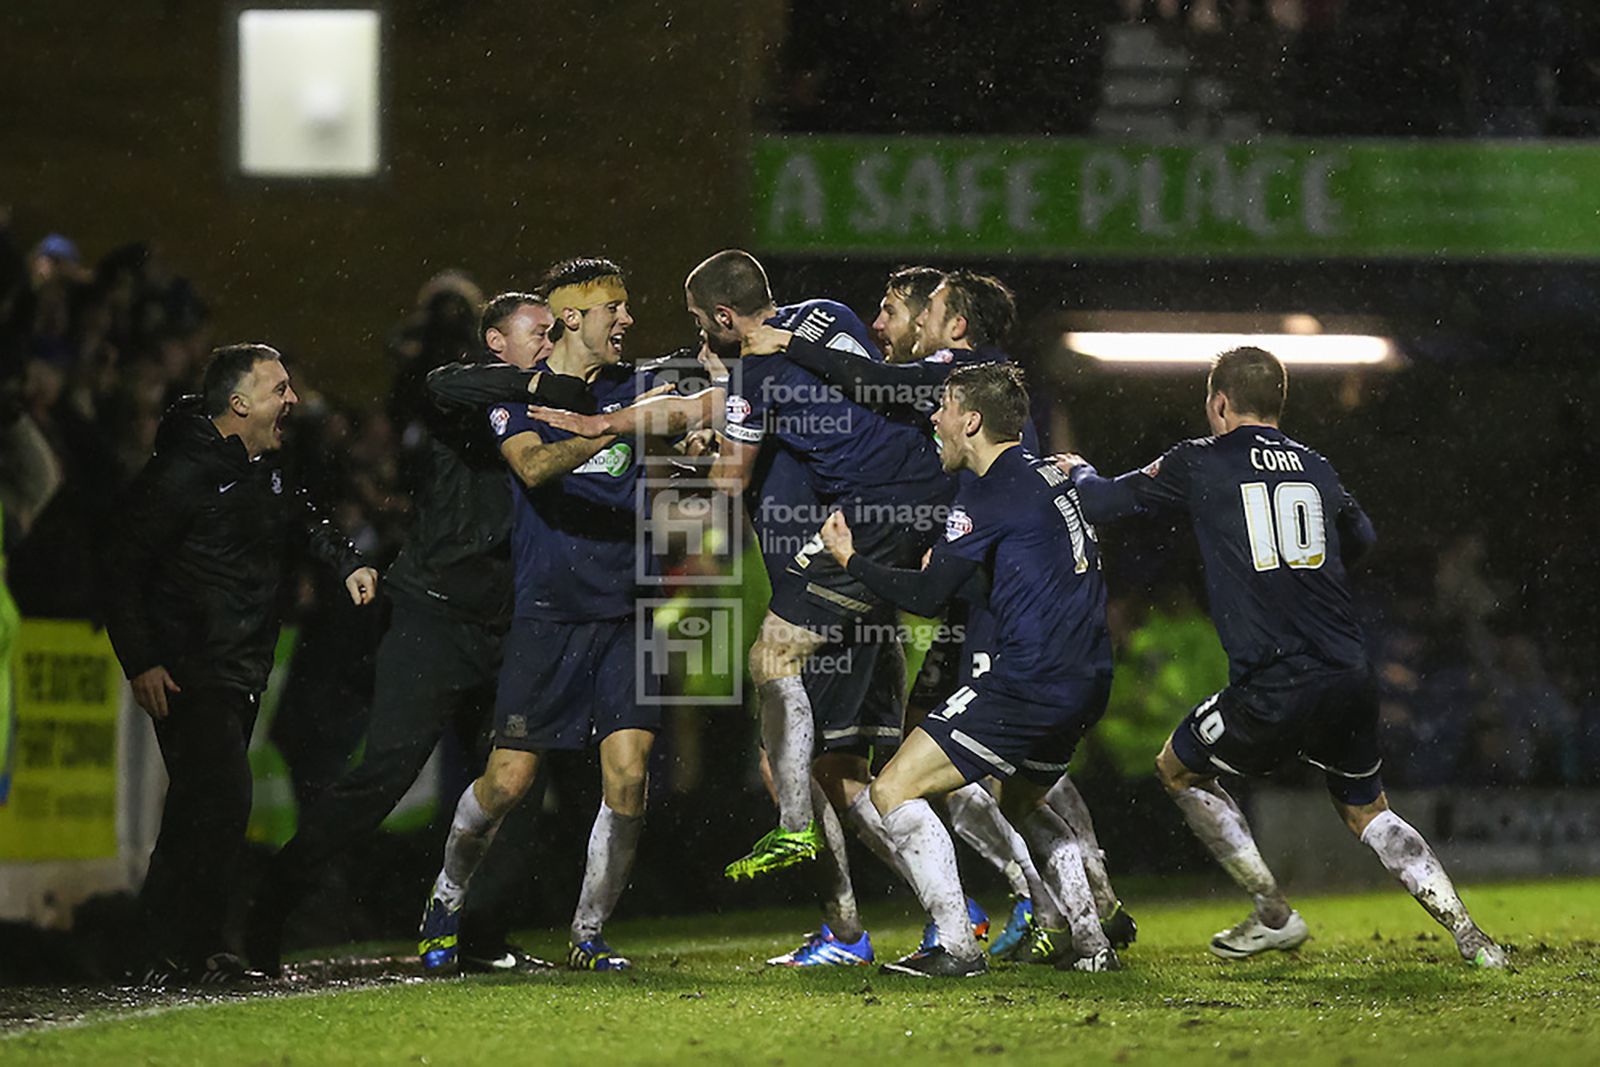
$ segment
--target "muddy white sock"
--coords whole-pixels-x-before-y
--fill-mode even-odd
[[[588,843],[585,873],[571,929],[572,941],[576,943],[596,938],[614,909],[628,881],[636,852],[644,816],[627,816],[614,811],[602,800]]]
[[[1191,787],[1174,794],[1174,800],[1191,828],[1232,879],[1254,898],[1257,914],[1268,927],[1281,928],[1288,920],[1290,909],[1271,872],[1261,856],[1241,809],[1219,785],[1212,783],[1209,788]]]
[[[1109,918],[1117,906],[1117,897],[1110,883],[1104,852],[1100,847],[1088,808],[1077,788],[1065,773],[1046,794],[1046,802],[1071,828],[1083,854],[1083,866],[1100,918]]]
[[[443,867],[434,884],[433,895],[442,900],[453,912],[462,906],[470,879],[486,854],[500,823],[499,819],[490,816],[477,799],[474,785],[469,785],[458,800],[445,848]]]
[[[812,801],[827,847],[819,854],[817,868],[822,882],[821,889],[825,918],[830,929],[842,940],[853,943],[861,937],[863,930],[853,889],[844,834],[840,821],[819,785],[813,780]]]
[[[948,794],[945,800],[952,830],[987,861],[1005,876],[1014,896],[1031,897],[1030,884],[1023,867],[1032,868],[1032,861],[1020,836],[1002,814],[994,797],[980,782],[973,782]]]
[[[1044,927],[1060,927],[1063,921],[1071,930],[1074,948],[1081,955],[1092,955],[1109,946],[1102,929],[1084,870],[1082,849],[1068,824],[1046,804],[1032,811],[1023,821],[1022,831],[1036,856],[1041,876],[1059,905],[1060,916],[1053,921],[1042,916],[1039,901],[1034,902],[1035,919]]]
[[[878,812],[870,797],[870,790],[864,788],[852,802],[844,814],[844,822],[863,844],[888,867],[895,872],[910,886],[911,882],[910,875],[885,827],[883,818]]]
[[[774,679],[759,687],[762,737],[768,756],[782,828],[790,832],[804,830],[814,816],[810,790],[815,728],[809,699],[799,675]]]
[[[883,817],[883,824],[906,868],[911,883],[921,903],[936,924],[940,944],[953,956],[960,959],[975,959],[981,951],[973,935],[957,867],[952,839],[942,822],[924,799],[904,802]]]
[[[1385,866],[1434,919],[1451,932],[1458,942],[1476,932],[1476,928],[1444,868],[1429,845],[1418,831],[1392,811],[1384,811],[1371,821],[1361,835],[1361,841],[1374,851]]]

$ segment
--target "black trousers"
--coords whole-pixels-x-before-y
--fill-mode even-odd
[[[372,711],[362,759],[301,812],[297,835],[274,857],[256,905],[259,919],[280,922],[321,883],[330,865],[338,861],[353,842],[376,830],[416,779],[445,730],[454,730],[462,752],[477,753],[485,746],[504,634],[496,627],[465,621],[403,596],[395,597],[391,625],[378,646]],[[534,804],[525,802],[505,823],[469,897],[462,930],[463,942],[485,944],[504,939],[515,896],[532,878],[528,847]],[[442,813],[447,824],[457,796],[441,796]],[[414,892],[420,910],[426,887],[417,885]]]
[[[140,897],[150,956],[195,963],[224,948],[223,929],[250,813],[252,782],[247,751],[257,711],[257,695],[237,690],[191,688],[169,696],[169,716],[155,723],[155,732],[169,780],[159,832]]]

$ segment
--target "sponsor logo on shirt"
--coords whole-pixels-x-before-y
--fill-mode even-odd
[[[628,442],[618,441],[609,446],[573,470],[572,474],[606,474],[612,477],[621,477],[630,469],[632,462],[632,446]]]
[[[728,395],[725,406],[725,415],[726,421],[738,424],[742,424],[750,415],[752,411],[750,403],[743,396],[733,395]]]
[[[1151,478],[1155,478],[1159,473],[1161,466],[1161,460],[1159,457],[1153,461],[1142,469],[1142,473]]]
[[[945,527],[945,538],[947,542],[954,541],[972,532],[974,525],[972,520],[966,511],[960,507],[954,507],[948,514]]]
[[[935,364],[943,364],[953,362],[954,356],[953,352],[948,349],[942,349],[924,358],[924,362]]]
[[[283,484],[281,470],[273,470],[270,476],[270,481],[271,491],[276,495],[281,495],[283,490]]]
[[[490,421],[491,427],[496,436],[504,436],[509,423],[509,410],[504,407],[495,407],[490,414]]]

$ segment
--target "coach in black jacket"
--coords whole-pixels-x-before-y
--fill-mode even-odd
[[[510,291],[491,299],[480,316],[481,358],[449,363],[428,373],[425,398],[407,398],[426,420],[428,436],[414,500],[414,520],[403,549],[385,578],[393,617],[377,652],[373,706],[362,761],[336,781],[301,817],[297,834],[273,860],[250,914],[245,947],[251,964],[273,974],[278,970],[283,927],[294,909],[327,875],[327,867],[362,836],[376,829],[415,780],[446,728],[453,728],[469,753],[491,714],[503,640],[511,615],[512,579],[509,540],[513,489],[486,417],[491,404],[520,401],[568,408],[583,401],[581,382],[532,370],[552,349],[546,334],[554,320],[542,296]],[[492,880],[476,888],[463,925],[460,958],[469,970],[521,970],[538,963],[505,943],[505,920]]]
[[[271,668],[279,627],[280,592],[291,550],[301,549],[338,570],[357,605],[374,599],[377,577],[347,540],[288,481],[274,454],[282,444],[282,426],[297,400],[278,351],[264,345],[233,345],[216,350],[205,372],[202,395],[186,397],[171,408],[160,425],[153,456],[131,485],[111,552],[107,629],[138,703],[151,716],[170,781],[158,838],[141,896],[151,952],[146,982],[233,981],[242,975],[242,964],[222,950],[225,912],[251,804],[251,777],[246,754],[260,696]]]

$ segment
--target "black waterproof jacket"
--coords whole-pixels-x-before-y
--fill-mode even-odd
[[[418,470],[413,519],[405,544],[384,580],[389,593],[422,601],[451,616],[486,625],[509,625],[513,591],[509,542],[514,485],[489,424],[489,408],[496,403],[532,403],[571,408],[583,401],[582,383],[559,375],[543,374],[535,396],[526,391],[534,373],[496,361],[480,363],[452,362],[430,371],[426,379],[426,403],[419,405],[429,434]]]
[[[219,687],[259,694],[266,684],[279,631],[281,595],[292,551],[304,551],[345,577],[365,564],[348,539],[314,508],[305,492],[291,484],[276,452],[251,460],[238,436],[223,438],[201,410],[199,396],[180,399],[163,417],[152,457],[128,489],[109,539],[107,629],[127,677],[163,665],[182,689]]]

